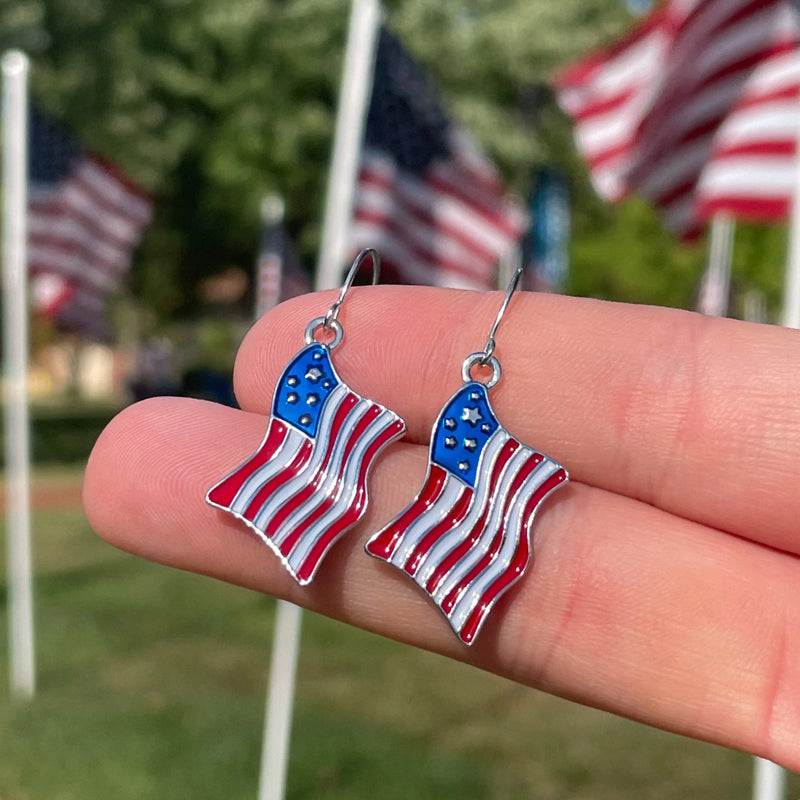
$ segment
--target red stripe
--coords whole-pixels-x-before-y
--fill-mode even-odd
[[[281,545],[281,552],[288,557],[293,547],[307,530],[338,502],[344,485],[344,477],[351,454],[356,448],[359,441],[369,426],[381,414],[381,406],[373,405],[363,414],[353,429],[345,445],[335,480],[335,492],[327,497],[304,519],[300,521],[285,539]],[[330,473],[325,477],[330,479]]]
[[[347,416],[358,401],[358,397],[351,392],[343,400],[332,422],[327,448],[322,461],[307,484],[284,504],[282,508],[275,514],[265,527],[264,534],[271,539],[291,514],[311,497],[319,485],[326,478],[326,469],[331,458],[339,432]]]
[[[87,160],[93,161],[116,181],[123,185],[126,190],[137,197],[143,202],[152,206],[152,199],[149,193],[136,183],[115,164],[108,159],[94,152],[89,152],[87,155]]]
[[[406,562],[404,569],[409,575],[414,576],[430,546],[444,534],[458,525],[467,514],[475,493],[465,488],[445,518],[430,530],[423,539],[420,545]]]
[[[430,464],[429,473],[425,483],[415,500],[401,515],[373,537],[366,545],[366,550],[373,556],[386,560],[390,560],[401,541],[402,537],[413,522],[432,505],[437,501],[443,490],[447,477],[447,472],[435,464]]]
[[[707,219],[717,212],[722,211],[728,212],[739,218],[757,222],[773,222],[783,220],[788,216],[791,202],[789,197],[750,197],[726,195],[701,202],[698,208],[698,212],[702,217]]]
[[[243,514],[246,519],[254,521],[261,508],[271,495],[283,485],[302,471],[310,457],[313,449],[310,441],[306,440],[302,444],[289,463],[276,475],[262,486],[249,503]]]
[[[452,610],[459,597],[469,585],[496,557],[504,541],[506,534],[503,523],[515,499],[517,493],[524,483],[543,460],[543,456],[538,453],[533,453],[515,477],[509,490],[505,495],[501,517],[501,522],[494,535],[490,547],[472,569],[448,594],[444,599],[441,605],[442,610],[447,614]]]
[[[452,567],[464,556],[479,538],[484,528],[492,506],[492,501],[494,497],[504,469],[507,463],[519,447],[520,443],[513,439],[509,439],[503,446],[498,456],[490,477],[488,489],[481,514],[478,520],[472,528],[468,536],[443,559],[428,580],[425,588],[431,596],[436,592]],[[428,548],[434,543],[430,541]],[[422,543],[418,549],[422,550]]]
[[[325,532],[323,536],[317,541],[298,571],[298,579],[305,582],[309,581],[313,575],[319,563],[329,548],[339,536],[358,521],[364,512],[367,502],[366,476],[374,459],[382,448],[397,436],[401,434],[405,428],[404,422],[398,420],[383,431],[376,440],[372,442],[365,452],[359,473],[356,497],[347,512]]]
[[[262,443],[250,459],[238,468],[230,475],[210,490],[208,494],[208,501],[224,507],[230,507],[239,491],[246,481],[276,453],[285,441],[287,430],[286,425],[271,417],[268,430]]]
[[[519,547],[508,568],[487,589],[482,596],[480,601],[465,622],[458,634],[462,641],[468,644],[473,641],[485,617],[494,601],[521,576],[528,563],[530,554],[530,538],[529,530],[537,506],[548,493],[564,483],[567,477],[565,472],[562,468],[551,476],[528,501],[522,517],[527,517],[525,534],[521,538]]]

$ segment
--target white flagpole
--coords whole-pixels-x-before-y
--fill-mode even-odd
[[[315,290],[338,287],[345,252],[347,233],[350,225],[359,158],[371,87],[374,57],[381,14],[378,0],[353,0],[351,11],[327,191],[322,240],[315,281]],[[284,800],[297,659],[302,615],[299,608],[290,603],[278,601],[270,682],[265,723],[266,730],[263,747],[259,786],[259,800]]]
[[[27,698],[33,697],[35,689],[35,671],[30,521],[29,452],[29,417],[26,386],[28,349],[27,258],[27,169],[28,85],[29,63],[27,56],[20,51],[9,51],[2,57],[3,91],[2,107],[3,123],[3,301],[6,404],[7,532],[9,615],[10,681],[12,693]]]
[[[353,0],[337,115],[332,156],[328,180],[322,238],[315,283],[315,290],[335,288],[339,285],[344,260],[348,230],[350,226],[361,144],[371,90],[374,59],[381,14],[379,0]]]
[[[711,224],[711,235],[708,266],[703,281],[702,291],[706,294],[706,298],[700,298],[698,310],[710,316],[726,316],[728,312],[728,303],[735,222],[731,217],[721,213],[717,213],[713,216]]]

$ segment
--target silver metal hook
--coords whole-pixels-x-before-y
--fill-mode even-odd
[[[490,366],[493,374],[484,384],[487,389],[492,388],[500,379],[502,371],[499,361],[494,355],[496,344],[495,336],[501,321],[505,314],[512,296],[516,290],[523,272],[523,267],[518,267],[515,271],[509,284],[504,298],[488,336],[483,351],[471,354],[464,361],[462,367],[462,378],[465,383],[472,381],[471,372],[472,368],[477,366],[484,367]]]
[[[518,267],[515,271],[509,284],[503,301],[501,305],[486,341],[484,348],[484,357],[481,362],[481,366],[486,366],[492,357],[496,346],[495,336],[500,323],[506,311],[512,296],[518,285],[523,272],[523,267]]]
[[[380,256],[374,248],[366,248],[359,253],[348,272],[338,297],[324,316],[318,317],[311,320],[306,327],[305,336],[306,343],[310,345],[316,341],[314,334],[319,326],[323,327],[327,331],[333,331],[335,338],[327,345],[332,351],[343,339],[343,329],[337,318],[340,308],[362,262],[369,256],[373,265],[373,285],[378,284],[380,273]]]
[[[380,275],[380,257],[377,251],[372,248],[365,248],[358,254],[350,268],[340,292],[339,296],[325,315],[323,326],[328,330],[332,327],[332,323],[337,321],[339,310],[343,302],[347,292],[351,287],[360,266],[367,257],[371,258],[373,266],[373,278],[372,285],[377,285]]]

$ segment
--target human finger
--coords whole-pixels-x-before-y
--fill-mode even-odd
[[[800,375],[795,367],[799,333],[780,328],[705,317],[671,309],[634,306],[523,292],[514,297],[497,335],[497,351],[505,376],[491,395],[500,420],[515,436],[561,461],[576,480],[647,502],[669,512],[792,552],[798,552],[796,472],[800,457]],[[338,371],[357,391],[392,408],[407,421],[410,440],[425,444],[442,405],[459,386],[462,360],[482,347],[503,295],[418,287],[355,288],[340,312],[347,339],[333,354]],[[279,306],[255,325],[240,349],[235,372],[237,396],[244,408],[264,413],[269,409],[274,384],[291,355],[299,349],[306,321],[324,312],[334,296],[329,293],[304,296]]]
[[[534,561],[521,582],[498,602],[474,647],[465,647],[454,637],[442,615],[409,579],[362,552],[366,536],[382,525],[413,496],[425,473],[426,447],[419,445],[399,445],[381,456],[372,473],[370,504],[363,522],[332,549],[311,586],[298,587],[267,548],[241,524],[203,502],[207,489],[255,450],[266,428],[264,417],[197,401],[162,398],[133,406],[113,421],[95,446],[85,477],[85,506],[94,529],[117,546],[162,563],[199,572],[276,595],[375,632],[451,656],[527,684],[685,734],[756,752],[796,769],[800,766],[800,566],[796,558],[670,515],[647,504],[575,483],[545,503],[534,525]]]

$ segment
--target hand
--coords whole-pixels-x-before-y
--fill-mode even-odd
[[[84,491],[87,514],[96,531],[116,546],[160,562],[257,589],[384,635],[460,659],[529,685],[670,730],[753,752],[800,771],[800,332],[674,311],[525,293],[515,296],[497,335],[497,352],[505,377],[490,394],[501,423],[522,441],[563,463],[572,481],[542,504],[533,526],[533,561],[521,580],[497,602],[473,647],[461,645],[427,595],[397,570],[365,554],[364,541],[411,501],[425,478],[430,427],[447,399],[461,384],[461,362],[482,346],[503,296],[413,287],[354,288],[340,316],[346,339],[332,356],[340,376],[358,392],[395,410],[408,423],[407,437],[386,450],[371,473],[369,507],[363,520],[333,547],[310,587],[298,587],[268,548],[238,521],[206,505],[206,491],[253,452],[264,434],[275,382],[289,359],[302,347],[305,324],[329,308],[333,293],[308,295],[282,305],[256,323],[239,351],[234,379],[242,411],[190,399],[158,398],[134,405],[118,416],[100,437],[88,465]]]

